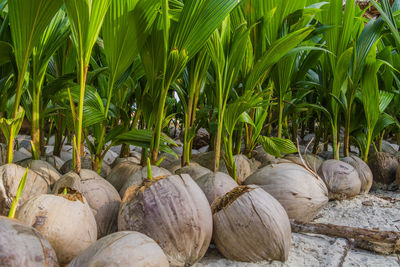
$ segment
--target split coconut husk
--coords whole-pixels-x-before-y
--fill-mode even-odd
[[[375,152],[370,155],[368,159],[368,165],[373,175],[373,182],[384,186],[388,186],[394,182],[396,178],[396,172],[399,165],[398,159],[394,156],[388,153],[382,152]]]
[[[168,267],[169,265],[168,260],[160,246],[153,240],[145,235],[138,232],[128,231],[123,231],[109,235],[98,240],[69,263],[68,267],[79,267],[116,266],[155,267]]]
[[[13,199],[16,195],[20,182],[24,175],[26,170],[26,168],[20,166],[15,164],[6,164],[1,166],[0,167],[0,215],[7,215],[11,206]],[[26,201],[32,197],[42,194],[47,193],[49,189],[49,184],[37,173],[31,170],[28,170],[25,187],[20,198],[19,205],[21,205]]]
[[[212,172],[211,170],[197,164],[192,164],[192,162],[189,166],[185,166],[175,171],[175,173],[179,175],[182,174],[188,174],[192,179],[196,181],[199,178],[203,176]]]
[[[163,250],[167,257],[171,266],[189,266],[195,263],[203,257],[207,250],[211,240],[212,234],[212,219],[210,206],[204,194],[196,183],[186,174],[179,175],[171,175],[164,178],[160,178],[151,180],[145,180],[141,185],[130,187],[127,191],[122,201],[119,213],[118,222],[118,227],[119,231],[126,230],[137,231],[145,234],[157,242]]]
[[[281,204],[269,194],[261,188],[255,185],[249,185],[247,186],[238,186],[223,196],[215,200],[212,205],[212,209],[214,226],[213,240],[217,248],[223,256],[231,260],[247,262],[256,262],[264,260],[272,260],[287,261],[291,240],[291,229],[288,216]]]
[[[291,163],[282,163],[278,164],[272,164],[260,169],[245,180],[244,184],[249,185],[254,184],[259,186],[278,200],[280,204],[284,207],[290,219],[294,219],[298,221],[308,222],[314,219],[318,212],[328,203],[328,190],[324,182],[319,176],[312,173],[299,164]]]
[[[344,199],[351,198],[356,196],[360,193],[361,187],[361,181],[357,172],[351,165],[342,161],[338,160],[326,160],[321,166],[318,173],[325,183],[328,189],[329,195],[329,199]]]
[[[25,224],[33,227],[41,233],[50,243],[56,252],[58,260],[60,264],[66,264],[97,240],[97,228],[95,219],[89,206],[85,198],[79,192],[71,192],[67,194],[54,195],[44,194],[30,199],[16,211],[16,218]]]
[[[292,154],[288,154],[283,158],[292,162],[302,166],[306,163],[314,172],[318,172],[319,169],[323,162],[323,159],[317,155],[311,153],[307,153],[303,155],[302,154],[302,159],[298,156],[300,155]]]
[[[138,171],[143,167],[140,165],[127,160],[128,161],[123,161],[118,164],[112,169],[110,173],[107,177],[107,181],[111,183],[117,191],[120,191],[123,186],[131,175]]]
[[[206,196],[208,201],[211,206],[214,200],[224,195],[230,191],[238,185],[233,178],[226,174],[221,172],[211,172],[199,178],[195,181],[203,191]]]
[[[41,160],[34,160],[31,159],[23,161],[18,164],[23,167],[29,167],[30,170],[34,171],[47,181],[48,185],[49,184],[51,188],[57,180],[61,177],[61,174],[49,163],[45,161]]]
[[[122,199],[123,198],[126,191],[129,187],[139,185],[145,180],[148,178],[147,175],[147,166],[143,167],[130,176],[129,176],[127,180],[119,192],[119,193]],[[166,169],[154,166],[151,166],[151,168],[152,176],[156,178],[159,177],[171,175],[171,173],[167,170]]]
[[[118,210],[121,202],[121,198],[115,188],[107,181],[95,172],[91,170],[82,169],[79,175],[74,172],[71,172],[61,177],[59,181],[54,185],[53,193],[57,194],[62,192],[64,188],[70,188],[80,193],[84,196],[92,210],[96,221],[98,231],[97,235],[99,238],[117,231],[117,222]]]
[[[69,160],[67,160],[61,168],[60,170],[61,174],[65,174],[73,170],[73,160],[71,159]],[[81,163],[82,169],[93,169],[92,164],[91,158],[87,156],[81,158]],[[103,161],[101,167],[100,176],[102,177],[106,177],[110,174],[111,170],[111,168],[107,163]]]
[[[343,158],[342,161],[347,163],[354,167],[357,172],[359,176],[359,178],[361,182],[361,188],[360,193],[363,194],[367,194],[371,188],[373,180],[373,175],[370,168],[369,167],[363,160],[356,156],[352,155],[353,156]]]
[[[29,226],[27,226],[16,220],[1,216],[0,217],[0,266],[15,266],[34,267],[38,266],[53,267],[59,266],[57,260],[56,253],[48,241],[44,238],[42,234],[35,229]]]

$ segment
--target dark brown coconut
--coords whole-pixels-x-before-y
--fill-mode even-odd
[[[226,174],[221,172],[211,172],[199,178],[195,181],[204,192],[210,204],[211,205],[214,200],[224,195],[230,191],[238,185],[233,178]]]
[[[16,220],[0,216],[0,266],[16,266],[32,267],[37,266],[54,267],[59,266],[57,260],[56,253],[48,241],[44,238],[42,234],[32,227],[27,226]]]
[[[351,165],[339,160],[326,160],[321,166],[318,173],[325,183],[328,189],[329,195],[329,199],[344,199],[353,197],[357,196],[360,192],[361,188],[361,181],[357,172]]]
[[[214,201],[212,208],[214,226],[213,239],[216,246],[223,256],[231,260],[250,262],[256,262],[264,260],[274,260],[287,261],[291,240],[291,229],[289,219],[284,209],[278,201],[269,194],[259,187],[254,185],[247,186],[238,186],[225,195]]]
[[[195,182],[191,179],[189,175],[183,174],[180,176],[174,175],[163,178],[144,181],[140,186],[130,187],[127,191],[121,204],[118,220],[118,227],[119,231],[124,230],[138,231],[157,241],[167,256],[171,266],[189,266],[201,259],[206,252],[210,243],[212,232],[212,218],[209,204],[204,194]]]
[[[113,168],[110,173],[107,177],[107,181],[111,183],[117,191],[120,191],[124,184],[125,184],[129,177],[142,168],[140,165],[127,160],[126,161],[122,161]]]
[[[97,240],[97,228],[95,219],[89,206],[85,198],[80,193],[72,193],[65,195],[41,195],[30,199],[16,211],[16,218],[20,220],[25,224],[33,227],[41,233],[50,243],[56,252],[58,260],[60,264],[66,264],[84,250]]]
[[[98,240],[70,262],[69,267],[79,267],[83,266],[87,267],[104,266],[125,266],[146,267],[168,267],[169,265],[168,260],[160,246],[153,240],[145,235],[138,232],[126,231],[111,234]]]
[[[343,158],[342,161],[343,161],[349,164],[355,168],[359,176],[361,183],[361,188],[360,193],[363,194],[367,194],[369,191],[372,185],[373,179],[373,175],[370,168],[369,167],[365,162],[358,157],[357,157],[353,155],[352,156]]]
[[[368,159],[368,165],[372,171],[374,183],[377,183],[385,185],[389,185],[395,181],[396,177],[396,172],[399,164],[398,159],[394,156],[384,152],[377,152],[371,154]]]
[[[118,211],[121,201],[119,194],[111,184],[92,170],[83,169],[78,176],[75,172],[71,172],[62,176],[54,186],[53,193],[57,194],[62,192],[65,187],[70,188],[81,193],[85,198],[90,206],[95,217],[98,231],[98,236],[99,238],[117,231],[117,221]]]
[[[16,194],[21,180],[26,170],[26,168],[20,166],[15,164],[8,164],[0,166],[0,215],[7,215],[11,206],[12,201]],[[42,194],[47,193],[49,188],[49,184],[37,173],[33,171],[29,170],[28,173],[25,186],[20,199],[19,205],[21,205],[30,198]]]
[[[314,175],[302,166],[294,163],[281,163],[279,164],[272,164],[260,169],[245,180],[244,184],[249,185],[254,184],[259,186],[278,200],[285,209],[290,219],[306,222],[311,221],[325,205],[328,201],[328,190],[323,180],[319,177]]]

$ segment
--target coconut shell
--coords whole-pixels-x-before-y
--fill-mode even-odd
[[[195,181],[203,191],[206,196],[209,202],[210,206],[214,200],[224,195],[230,191],[238,185],[233,178],[226,174],[221,172],[211,172],[199,178]]]
[[[47,155],[42,157],[42,160],[44,160],[49,163],[58,171],[59,171],[64,164],[65,162],[64,160],[57,156],[51,155]]]
[[[34,171],[43,177],[47,182],[50,186],[53,186],[56,181],[61,177],[61,174],[49,163],[45,161],[41,160],[35,160],[29,159],[18,164],[23,167],[28,167],[33,171]]]
[[[111,184],[95,172],[91,170],[82,169],[79,176],[75,172],[71,172],[63,176],[54,186],[53,193],[60,193],[65,187],[73,189],[79,192],[84,196],[92,210],[95,217],[98,231],[98,236],[99,238],[117,231],[117,221],[118,211],[121,201],[119,194]]]
[[[329,199],[345,199],[357,196],[360,192],[361,188],[361,181],[357,172],[351,165],[342,161],[338,160],[326,160],[321,166],[318,173],[325,183],[328,189],[329,195]]]
[[[127,160],[123,161],[115,166],[107,177],[107,181],[111,183],[117,191],[120,191],[124,184],[125,184],[129,177],[142,168],[140,165]]]
[[[7,160],[7,150],[6,145],[5,145],[1,143],[0,144],[0,166],[5,164]]]
[[[25,224],[33,227],[41,233],[50,243],[56,252],[58,260],[60,264],[66,264],[97,240],[97,228],[95,219],[89,206],[85,198],[78,193],[73,194],[61,195],[42,195],[34,197],[29,200],[17,210],[16,218],[20,220]]]
[[[249,262],[256,262],[264,260],[274,260],[287,261],[291,240],[291,229],[289,219],[283,207],[278,201],[265,191],[256,185],[250,185],[248,186],[238,186],[225,195],[219,198],[213,202],[212,208],[214,227],[213,240],[217,248],[223,256],[231,260]]]
[[[128,231],[124,231],[111,234],[98,240],[69,263],[68,267],[79,267],[83,266],[87,267],[108,266],[121,266],[150,267],[168,267],[169,265],[168,260],[160,246],[153,240],[145,235],[138,232]]]
[[[311,154],[312,153],[308,153],[303,155],[302,155],[304,162],[315,172],[317,172],[322,164],[323,163],[323,159],[317,155]],[[289,160],[292,162],[302,166],[304,165],[299,155],[291,154],[288,155],[283,158]]]
[[[385,185],[389,185],[395,181],[396,177],[396,172],[399,165],[398,159],[394,156],[388,153],[382,152],[377,152],[371,154],[368,159],[368,165],[372,171],[373,177],[373,181],[377,183]]]
[[[250,160],[245,156],[241,154],[237,155],[234,155],[233,157],[236,168],[237,180],[238,180],[240,184],[249,176],[253,173]]]
[[[60,169],[60,173],[63,174],[65,174],[73,170],[73,161],[71,158],[69,161],[68,159]],[[92,166],[91,158],[87,156],[81,158],[81,163],[82,169],[93,169]],[[110,174],[111,170],[111,168],[104,160],[101,166],[100,176],[105,177],[106,177]]]
[[[306,222],[313,220],[318,213],[328,202],[328,190],[323,180],[319,177],[314,175],[300,165],[292,163],[282,163],[278,164],[272,164],[260,169],[245,180],[244,184],[249,185],[254,184],[259,186],[278,200],[280,204],[284,207],[290,219]]]
[[[182,174],[187,174],[194,180],[196,180],[201,177],[212,172],[208,169],[202,166],[195,164],[190,164],[189,166],[185,166],[175,171],[175,173],[179,175]]]
[[[264,167],[268,165],[277,163],[278,161],[279,160],[275,158],[275,156],[268,154],[261,146],[257,148],[253,151],[253,155],[254,154],[253,158],[260,162],[260,168]]]
[[[354,167],[357,172],[359,176],[359,178],[361,182],[361,188],[360,193],[363,194],[367,194],[371,188],[373,180],[373,175],[370,168],[369,167],[365,162],[358,157],[357,157],[353,155],[352,156],[343,158],[342,161],[347,163]]]
[[[34,267],[38,266],[53,267],[59,266],[57,260],[56,253],[48,241],[44,238],[42,234],[32,227],[27,226],[16,220],[0,216],[0,266],[15,266]]]
[[[214,170],[214,159],[215,155],[214,151],[209,151],[211,152],[199,153],[201,154],[192,155],[191,162],[195,162],[204,167],[209,169],[210,170]],[[222,161],[222,156],[221,154],[221,159],[219,163],[219,171],[228,174],[228,171],[225,163],[223,159]],[[221,153],[223,153],[222,150]]]
[[[139,185],[146,179],[147,179],[147,166],[146,166],[137,171],[130,176],[129,176],[127,180],[119,192],[119,193],[122,199],[124,196],[125,192],[129,187]],[[154,166],[151,166],[151,168],[152,176],[155,178],[163,176],[171,175],[171,174],[168,170]]]
[[[212,234],[212,218],[209,204],[204,194],[195,182],[186,173],[180,176],[174,175],[163,178],[145,181],[139,186],[130,187],[127,191],[121,204],[118,220],[118,229],[137,231],[145,234],[157,242],[161,247],[168,258],[171,266],[189,266],[201,259],[206,252],[210,243]]]
[[[9,210],[11,206],[12,201],[16,194],[21,180],[26,170],[26,168],[20,166],[15,164],[6,164],[1,166],[0,167],[0,215],[8,215]],[[30,198],[38,195],[43,194],[48,192],[49,184],[37,173],[28,169],[28,172],[25,186],[20,199],[19,205],[21,205]]]

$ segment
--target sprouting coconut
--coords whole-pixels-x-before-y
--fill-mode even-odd
[[[211,205],[214,200],[224,195],[230,191],[238,185],[233,178],[226,174],[221,172],[210,172],[195,180],[195,181],[204,192],[210,204]]]
[[[71,159],[67,161],[66,161],[60,170],[61,174],[65,174],[73,170],[73,160]],[[91,158],[87,156],[81,158],[81,163],[82,169],[92,169],[92,165]],[[103,161],[102,165],[101,166],[100,176],[105,177],[106,177],[110,174],[111,170],[111,168],[108,164]]]
[[[79,192],[69,192],[71,193],[55,195],[43,194],[30,199],[17,210],[16,218],[20,220],[25,224],[33,227],[41,233],[50,243],[56,252],[58,260],[60,264],[66,264],[97,240],[97,228],[95,219],[89,206],[85,198]]]
[[[168,258],[171,266],[189,266],[201,259],[206,252],[210,243],[212,234],[212,219],[210,206],[204,194],[195,182],[187,174],[183,174],[145,180],[141,185],[130,187],[126,192],[120,208],[118,220],[118,231],[125,230],[137,231],[145,234],[156,241],[161,247]]]
[[[49,163],[58,171],[60,170],[63,165],[64,165],[65,161],[60,158],[60,157],[52,155],[47,155],[42,157],[42,160],[44,160]]]
[[[240,184],[249,176],[253,173],[251,163],[249,159],[245,156],[241,154],[237,155],[234,155],[233,157],[236,169],[237,177],[237,179]]]
[[[315,172],[317,172],[322,164],[323,163],[323,159],[317,155],[311,153],[307,153],[301,156],[303,157],[301,159],[300,156],[293,154],[289,154],[283,158],[291,161],[293,161],[292,162],[303,166],[304,164],[304,162],[308,166]]]
[[[130,176],[142,168],[140,165],[127,160],[128,161],[122,161],[113,168],[110,173],[107,177],[107,181],[111,183],[117,191],[121,190],[121,189],[126,182]]]
[[[211,152],[199,153],[201,154],[192,155],[191,163],[194,162],[195,162],[202,166],[211,170],[215,169],[214,168],[214,162],[215,152],[213,151],[209,151]],[[219,167],[219,171],[228,174],[228,171],[225,163],[223,159],[222,161],[222,156],[220,162]]]
[[[176,174],[188,174],[192,179],[196,181],[199,178],[207,174],[211,173],[211,170],[197,164],[192,164],[192,162],[189,166],[185,166],[175,171]]]
[[[320,176],[324,181],[328,189],[329,195],[329,199],[344,199],[353,197],[359,194],[361,189],[361,181],[357,172],[351,165],[342,161],[336,160],[326,160],[321,166],[318,172]]]
[[[19,184],[26,170],[26,168],[20,166],[15,164],[7,164],[0,166],[0,215],[7,215],[9,210],[11,206],[12,201],[16,194],[18,189]],[[23,190],[21,198],[19,202],[21,205],[26,201],[32,197],[42,194],[47,193],[49,188],[49,184],[37,173],[28,169],[27,179],[26,180],[25,189]]]
[[[160,159],[163,158],[163,159],[160,164],[159,167],[163,168],[173,173],[180,168],[181,168],[181,159],[174,156],[170,154],[165,153],[165,154],[160,155]]]
[[[37,266],[54,267],[59,266],[57,260],[56,253],[48,241],[44,238],[42,234],[32,227],[23,224],[16,220],[1,216],[0,217],[0,266],[16,266],[33,267]]]
[[[52,187],[57,180],[61,177],[60,173],[49,163],[45,161],[39,160],[35,160],[29,159],[19,163],[20,166],[25,167],[29,167],[30,170],[34,171],[43,177],[51,187]]]
[[[115,266],[118,262],[118,266],[152,267],[168,267],[169,265],[168,260],[160,246],[153,240],[145,235],[138,232],[128,231],[122,231],[107,236],[100,239],[85,250],[78,256],[71,261],[68,267],[79,267],[83,266],[87,267],[104,266]]]
[[[328,191],[324,182],[319,176],[314,173],[312,173],[302,166],[294,163],[281,163],[279,164],[272,164],[260,169],[245,180],[244,184],[249,185],[254,184],[259,186],[278,200],[280,204],[284,207],[290,219],[307,222],[312,220],[324,206],[328,201]]]
[[[360,193],[363,194],[367,194],[369,191],[372,185],[373,179],[373,175],[370,168],[369,167],[363,160],[353,155],[352,156],[343,158],[342,161],[343,161],[349,164],[354,167],[358,174],[361,182],[361,188]]]
[[[147,175],[147,167],[143,167],[130,176],[128,178],[123,186],[119,192],[119,193],[122,199],[123,198],[126,191],[129,187],[139,185],[146,179],[148,178]],[[154,166],[151,166],[151,170],[153,177],[158,177],[171,175],[171,173],[167,170],[166,169]]]
[[[373,182],[384,185],[389,185],[395,181],[396,177],[396,172],[399,165],[398,159],[394,156],[388,153],[382,152],[377,152],[371,154],[368,159],[368,164],[372,172],[373,176]]]
[[[259,187],[254,185],[248,186],[238,186],[223,196],[215,200],[212,205],[212,209],[214,226],[213,240],[217,248],[223,256],[231,260],[250,262],[257,262],[263,260],[274,260],[287,261],[291,240],[291,229],[289,219],[284,209],[278,201],[269,194]]]
[[[117,221],[118,211],[121,201],[121,199],[118,193],[112,185],[94,171],[83,169],[79,175],[74,172],[68,173],[61,177],[55,185],[52,192],[56,194],[62,192],[64,188],[70,188],[80,193],[84,196],[92,210],[95,218],[98,230],[98,236],[99,238],[117,231]]]

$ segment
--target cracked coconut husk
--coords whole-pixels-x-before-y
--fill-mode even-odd
[[[129,187],[126,191],[122,200],[122,203],[126,203],[129,202],[136,196],[140,193],[144,192],[146,189],[150,187],[154,184],[161,180],[166,178],[170,176],[171,175],[163,175],[158,177],[150,179],[146,179],[139,185]]]
[[[247,186],[237,186],[229,192],[223,196],[215,200],[211,207],[212,211],[212,215],[220,211],[225,208],[226,208],[242,195],[255,189]]]
[[[57,194],[56,195],[64,198],[71,201],[78,201],[78,200],[83,203],[84,203],[83,197],[82,194],[77,191],[67,187],[66,188],[62,188],[59,189]],[[63,193],[64,189],[68,190],[66,194]]]

